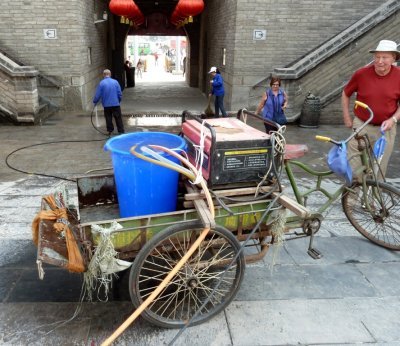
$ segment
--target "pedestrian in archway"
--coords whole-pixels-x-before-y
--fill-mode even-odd
[[[211,86],[211,91],[209,95],[214,95],[215,99],[215,116],[219,118],[219,111],[221,111],[223,117],[227,117],[227,115],[223,104],[224,94],[224,82],[219,70],[215,67],[211,67],[209,74],[211,74],[212,78],[210,82]]]
[[[94,106],[101,100],[104,110],[104,114],[108,133],[110,137],[114,129],[113,120],[112,122],[113,117],[114,117],[117,128],[119,134],[123,134],[125,132],[122,117],[121,111],[120,104],[122,97],[122,93],[120,85],[117,80],[111,78],[111,72],[108,68],[103,71],[103,77],[104,77],[97,87],[95,95],[93,99]]]
[[[155,62],[155,66],[158,66],[158,55],[156,51],[154,54]]]
[[[142,78],[143,64],[140,58],[139,59],[136,66],[137,71],[136,73],[139,78],[139,75],[141,79]]]
[[[130,61],[128,60],[127,59],[124,65],[125,72],[126,78],[126,86],[127,88],[132,87],[134,87],[134,76],[132,70],[132,65]]]
[[[183,59],[183,63],[182,61],[183,67],[183,76],[185,76],[186,70],[186,55]]]

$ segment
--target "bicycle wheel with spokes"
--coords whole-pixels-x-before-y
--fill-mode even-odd
[[[358,232],[371,241],[376,244],[389,249],[400,250],[400,191],[388,184],[383,182],[367,181],[366,184],[367,188],[365,192],[366,198],[365,200],[362,184],[356,183],[351,187],[352,191],[344,191],[342,198],[342,203],[344,211],[348,219]]]
[[[231,232],[218,225],[214,230],[210,230],[204,241],[153,302],[142,312],[142,317],[156,325],[169,328],[180,328],[193,318],[191,325],[199,324],[208,320],[225,308],[235,296],[240,286],[244,274],[245,262],[243,254],[236,256],[240,248],[240,244]],[[148,241],[138,254],[131,268],[129,284],[129,290],[132,302],[137,308],[152,293],[186,253],[203,229],[200,222],[196,221],[191,223],[173,225],[158,234]],[[204,304],[208,298],[208,302]]]

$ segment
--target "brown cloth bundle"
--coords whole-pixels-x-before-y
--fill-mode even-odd
[[[54,221],[53,227],[55,232],[60,233],[65,230],[65,237],[68,255],[68,264],[67,269],[71,272],[84,272],[85,268],[84,261],[73,233],[69,227],[67,212],[66,208],[58,208],[55,200],[53,196],[49,195],[42,198],[52,210],[41,210],[35,217],[32,223],[32,238],[36,246],[38,245],[39,227],[41,220],[49,220]]]

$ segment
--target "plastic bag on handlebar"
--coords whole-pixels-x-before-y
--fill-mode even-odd
[[[382,135],[375,143],[373,150],[374,155],[379,161],[382,157],[386,146],[386,142],[385,133],[381,131]]]
[[[352,184],[352,169],[347,159],[347,149],[346,144],[342,142],[340,145],[335,145],[329,150],[327,162],[330,169],[336,174],[341,177],[345,179],[348,186]]]

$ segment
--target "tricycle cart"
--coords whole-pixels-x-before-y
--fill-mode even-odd
[[[42,204],[43,213],[57,214],[50,217],[38,217],[38,261],[63,267],[71,271],[92,271],[95,254],[106,233],[114,251],[113,262],[129,261],[133,263],[130,269],[129,291],[133,304],[137,307],[145,300],[183,257],[205,228],[210,229],[193,254],[157,297],[142,313],[143,317],[158,326],[176,328],[183,326],[189,321],[192,325],[204,322],[225,308],[236,295],[244,275],[245,264],[262,259],[271,245],[282,239],[282,234],[288,230],[285,226],[287,208],[295,213],[299,221],[295,227],[306,225],[311,214],[305,207],[281,194],[281,188],[271,167],[282,162],[278,154],[272,161],[269,147],[249,150],[236,147],[234,158],[231,149],[228,153],[230,163],[240,161],[245,155],[250,156],[251,167],[257,166],[257,170],[264,173],[269,170],[268,182],[262,184],[255,182],[241,182],[242,176],[248,181],[249,167],[239,175],[235,170],[235,183],[227,183],[229,177],[212,164],[223,148],[209,156],[210,171],[208,180],[213,187],[212,196],[217,206],[210,210],[203,187],[191,184],[187,179],[181,179],[178,194],[178,209],[172,212],[124,218],[119,218],[117,193],[113,175],[93,175],[76,178],[78,207],[69,207],[64,194],[56,193],[54,198],[44,198]],[[211,137],[210,152],[218,145],[219,130],[225,134],[229,130],[207,125]],[[75,241],[78,255],[82,258],[83,268],[70,265]],[[300,147],[288,154],[292,157],[304,155],[304,148]],[[102,270],[104,275],[110,275],[111,270],[98,263],[97,273]],[[193,119],[200,124],[204,124],[200,118],[185,112],[185,119]],[[221,185],[215,178],[216,173],[221,178]],[[298,232],[299,236],[306,236],[307,232]],[[257,171],[256,177],[259,181],[262,177]],[[229,119],[236,124],[239,120]],[[60,210],[66,210],[61,216]],[[69,237],[65,231],[68,227]],[[261,159],[262,165],[257,164]]]
[[[146,320],[161,327],[175,328],[202,323],[224,309],[235,296],[243,279],[245,264],[262,259],[272,244],[279,244],[282,240],[310,236],[308,254],[314,258],[321,258],[320,254],[313,246],[314,234],[319,230],[325,210],[340,197],[345,214],[357,231],[376,244],[391,249],[400,250],[400,230],[398,223],[400,212],[400,191],[377,178],[374,159],[367,135],[361,133],[361,127],[346,141],[354,138],[365,145],[360,146],[362,181],[340,185],[333,194],[322,186],[322,179],[333,174],[331,170],[317,171],[295,159],[304,155],[308,148],[304,145],[286,145],[280,128],[270,136],[252,131],[250,142],[241,134],[244,124],[241,120],[249,115],[257,117],[253,113],[243,110],[238,113],[238,119],[210,119],[205,121],[184,111],[183,124],[183,135],[189,143],[188,154],[194,156],[194,149],[201,140],[200,132],[207,139],[202,147],[206,158],[201,166],[204,178],[198,186],[185,177],[180,180],[177,211],[124,218],[119,218],[118,199],[113,175],[94,175],[77,178],[78,207],[69,207],[64,194],[44,198],[41,214],[35,221],[39,263],[43,262],[64,267],[70,271],[85,272],[85,278],[99,274],[103,281],[111,280],[114,267],[123,268],[127,260],[130,266],[129,292],[134,305]],[[292,166],[297,166],[315,178],[316,186],[301,192],[297,185]],[[328,200],[312,212],[306,206],[307,198],[314,193],[322,193]],[[284,195],[279,178],[283,166],[297,201]],[[329,138],[319,137],[324,141],[341,144]],[[358,104],[371,112],[370,121],[374,115],[367,105]],[[99,256],[99,249],[107,249]]]

